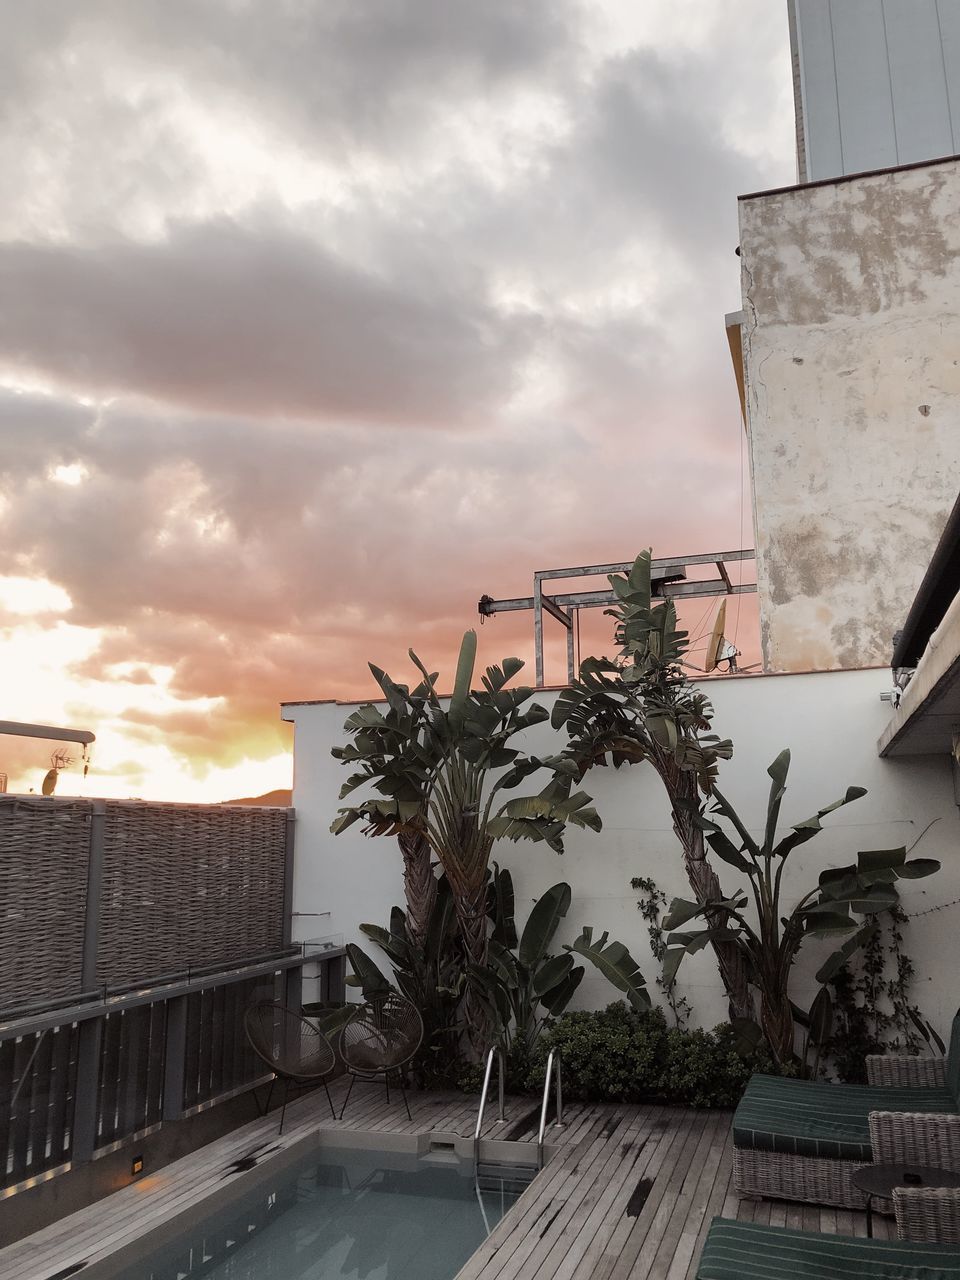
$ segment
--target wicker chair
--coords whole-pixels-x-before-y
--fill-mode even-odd
[[[394,991],[380,996],[374,996],[362,1006],[355,1017],[345,1025],[341,1033],[341,1055],[351,1078],[340,1115],[342,1119],[355,1079],[373,1081],[382,1077],[385,1083],[388,1103],[390,1098],[389,1081],[391,1074],[395,1075],[399,1083],[408,1119],[412,1119],[407,1101],[402,1068],[413,1059],[422,1042],[424,1029],[420,1013],[409,1000]]]
[[[893,1200],[898,1239],[925,1243],[960,1244],[960,1190],[916,1187],[894,1188]]]
[[[866,1163],[914,1163],[960,1171],[960,1012],[954,1019],[949,1053],[945,1060],[901,1055],[875,1055],[867,1058],[868,1086],[833,1085],[754,1075],[734,1117],[734,1182],[738,1193],[860,1209],[865,1199],[852,1182],[853,1174]]]
[[[274,1074],[264,1111],[268,1111],[275,1081],[280,1078],[285,1086],[279,1133],[282,1134],[290,1087],[307,1087],[322,1084],[326,1093],[332,1116],[336,1117],[326,1080],[336,1066],[336,1057],[333,1048],[316,1026],[307,1019],[278,1002],[261,1001],[248,1008],[244,1017],[245,1032],[252,1049]]]

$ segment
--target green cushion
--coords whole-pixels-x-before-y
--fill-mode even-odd
[[[755,1073],[751,1079],[733,1118],[734,1143],[736,1147],[790,1154],[868,1162],[872,1161],[867,1114],[876,1110],[957,1113],[957,1103],[948,1089],[892,1088],[834,1084],[818,1081],[802,1081]]]
[[[711,1224],[696,1275],[698,1280],[870,1280],[958,1280],[960,1276],[960,1246],[918,1244],[910,1241],[891,1241],[819,1234],[717,1218]]]
[[[958,1109],[960,1109],[960,1011],[959,1009],[953,1020],[951,1036],[946,1063],[947,1084],[956,1102]]]

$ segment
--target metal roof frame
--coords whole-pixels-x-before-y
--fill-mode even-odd
[[[603,607],[616,603],[617,598],[612,589],[546,595],[542,584],[547,581],[616,574],[628,574],[634,564],[627,562],[580,566],[534,571],[533,596],[496,600],[484,594],[478,602],[478,611],[483,619],[504,612],[532,610],[534,615],[535,683],[537,688],[544,688],[543,617],[545,612],[563,625],[567,633],[567,679],[570,684],[576,676],[574,645],[575,625],[579,609]],[[726,568],[727,564],[756,560],[755,550],[749,549],[653,559],[651,563],[653,594],[659,598],[687,598],[757,593],[756,583],[733,584]],[[687,580],[686,569],[696,565],[713,565],[719,575],[715,578]]]

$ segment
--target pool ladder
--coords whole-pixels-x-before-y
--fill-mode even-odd
[[[551,1050],[548,1056],[541,1107],[537,1143],[537,1157],[535,1166],[496,1166],[498,1175],[502,1168],[521,1176],[527,1175],[532,1167],[534,1173],[542,1170],[544,1159],[544,1143],[551,1086],[555,1085],[555,1114],[554,1128],[563,1128],[562,1073],[560,1055],[556,1050]],[[483,1084],[474,1136],[474,1161],[477,1178],[481,1176],[480,1138],[495,1058],[498,1065],[498,1123],[505,1123],[505,1065],[503,1053],[497,1046],[492,1046],[487,1054]],[[492,1172],[494,1166],[488,1162],[482,1169]]]

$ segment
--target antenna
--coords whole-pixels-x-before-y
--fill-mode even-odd
[[[722,599],[720,604],[706,651],[704,667],[705,672],[710,673],[716,669],[719,661],[725,656],[722,652],[725,643],[724,634],[726,615],[726,599]]]

